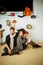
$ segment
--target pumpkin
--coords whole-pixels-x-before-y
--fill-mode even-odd
[[[24,11],[23,12],[24,15],[26,16],[30,16],[32,12],[30,9],[31,8],[26,7]]]

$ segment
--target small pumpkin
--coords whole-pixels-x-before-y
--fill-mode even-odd
[[[15,13],[11,12],[10,15],[11,16],[15,16]]]

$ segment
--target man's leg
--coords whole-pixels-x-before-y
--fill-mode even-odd
[[[23,44],[23,49],[24,51],[27,47],[27,45]]]
[[[14,47],[11,52],[11,55],[18,54],[19,54],[19,51],[17,47]]]
[[[1,54],[1,56],[5,56],[8,55],[8,50],[5,46],[4,51],[5,52]]]

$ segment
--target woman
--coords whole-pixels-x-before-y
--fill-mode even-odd
[[[29,32],[25,31],[25,32],[22,39],[24,40],[25,38],[25,43],[23,43],[23,50],[27,48],[28,44],[28,38]]]
[[[23,50],[23,43],[27,42],[25,41],[27,40],[23,39],[22,38],[24,34],[23,30],[19,30],[18,32],[17,43],[18,50],[21,51]]]

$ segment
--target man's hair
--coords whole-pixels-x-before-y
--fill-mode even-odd
[[[13,27],[11,27],[10,30],[15,30],[15,28]]]

